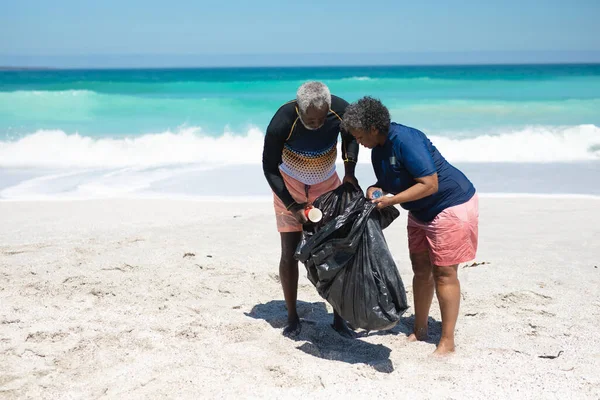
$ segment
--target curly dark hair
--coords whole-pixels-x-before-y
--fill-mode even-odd
[[[383,105],[381,101],[370,96],[366,96],[349,105],[346,109],[343,117],[342,128],[348,131],[351,129],[359,129],[367,132],[374,128],[381,134],[387,136],[391,121],[388,109]]]

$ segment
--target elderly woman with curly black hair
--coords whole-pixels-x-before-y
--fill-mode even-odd
[[[435,288],[441,311],[442,323],[442,336],[434,354],[446,354],[454,351],[454,333],[460,305],[460,285],[457,275],[458,264],[475,259],[478,237],[478,199],[474,186],[463,173],[448,163],[424,133],[416,129],[391,122],[389,111],[379,100],[369,97],[365,97],[347,107],[341,125],[356,138],[359,143],[372,150],[372,163],[378,182],[367,189],[367,196],[381,208],[398,204],[408,211],[408,244],[413,273],[413,290],[415,314],[414,332],[409,337],[410,341],[425,340],[428,336],[427,329],[428,316]]]

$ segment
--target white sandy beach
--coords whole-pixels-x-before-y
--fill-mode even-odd
[[[458,326],[456,355],[443,359],[430,357],[440,330],[438,303],[432,305],[431,343],[407,343],[406,334],[411,328],[412,307],[392,332],[373,332],[354,341],[341,338],[329,327],[332,312],[306,278],[302,264],[299,294],[301,315],[305,320],[301,336],[293,341],[280,335],[286,316],[278,275],[279,240],[270,203],[214,203],[178,200],[107,200],[39,202],[0,202],[0,398],[191,399],[226,398],[442,398],[464,399],[526,398],[593,399],[600,398],[600,296],[600,199],[480,198],[480,251],[476,261],[485,264],[459,269],[463,296]],[[408,290],[413,278],[408,260],[405,229],[405,213],[384,232]]]

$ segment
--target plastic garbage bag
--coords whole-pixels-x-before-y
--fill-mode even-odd
[[[305,225],[301,241],[295,253],[295,258],[305,264],[309,279],[323,298],[327,300],[338,313],[355,328],[361,328],[367,330],[385,330],[394,326],[408,307],[404,286],[386,242],[382,231],[399,216],[399,211],[393,206],[379,211],[375,205],[366,199],[362,191],[356,188],[349,182],[315,199],[313,205],[321,210],[323,214],[322,220],[315,224]]]

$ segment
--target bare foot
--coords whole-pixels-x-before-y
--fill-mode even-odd
[[[284,336],[292,338],[297,336],[300,334],[301,330],[301,324],[299,319],[297,319],[287,323],[289,324],[284,328],[283,333]]]
[[[453,340],[444,340],[442,339],[438,345],[436,349],[433,354],[435,356],[446,356],[451,354],[454,353],[455,349],[454,342]]]
[[[422,341],[426,341],[428,338],[427,327],[423,328],[415,329],[414,333],[410,335],[409,335],[407,340],[410,342]]]
[[[353,339],[357,337],[357,335],[353,330],[349,328],[347,323],[344,321],[340,319],[341,320],[337,320],[331,325],[334,330],[343,337],[350,339]]]

